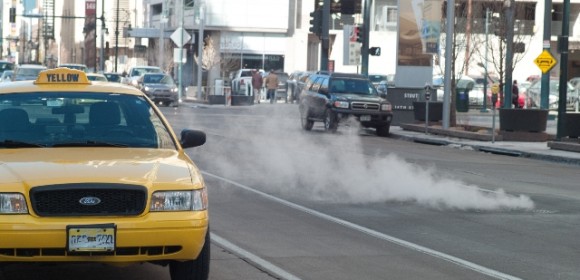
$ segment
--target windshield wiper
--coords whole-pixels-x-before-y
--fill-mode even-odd
[[[0,147],[9,148],[17,148],[42,147],[46,147],[46,146],[41,144],[28,142],[14,140],[6,139],[2,141],[0,141]]]
[[[86,140],[88,141],[72,142],[57,143],[53,145],[51,146],[53,147],[130,147],[126,144],[115,143],[109,142],[98,141],[90,140]]]

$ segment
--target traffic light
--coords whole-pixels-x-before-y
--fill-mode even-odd
[[[373,47],[369,48],[369,54],[373,56],[380,56],[381,52],[381,48],[379,47]]]
[[[13,7],[9,9],[9,22],[11,23],[15,23],[16,21],[16,8]]]
[[[310,13],[310,17],[311,17],[310,21],[310,25],[311,25],[309,30],[310,32],[315,34],[320,37],[322,34],[322,9],[318,9]]]
[[[357,27],[356,28],[356,41],[360,43],[363,43],[364,39],[364,26],[362,25]]]
[[[514,42],[513,45],[513,52],[516,53],[524,53],[525,51],[525,43],[521,42]]]

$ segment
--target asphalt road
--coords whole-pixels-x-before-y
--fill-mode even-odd
[[[375,136],[372,131],[361,130],[354,124],[339,127],[337,134],[326,133],[318,123],[311,132],[301,131],[296,104],[285,104],[228,107],[185,104],[177,108],[162,108],[177,132],[186,127],[204,130],[209,138],[205,145],[187,151],[203,172],[209,190],[212,245],[211,279],[580,279],[579,252],[580,193],[578,185],[580,175],[576,166],[489,154],[466,150],[420,144]],[[81,264],[53,266],[15,266],[4,269],[4,279],[154,279],[169,279],[167,269],[149,264],[119,268]]]
[[[580,270],[574,262],[578,257],[578,183],[580,176],[574,166],[413,143],[375,136],[372,131],[360,131],[356,125],[340,128],[336,135],[325,133],[318,124],[311,133],[300,130],[296,104],[261,105],[248,107],[183,106],[166,114],[177,129],[187,126],[205,130],[208,134],[208,144],[190,152],[204,172],[211,188],[212,231],[234,244],[257,255],[296,277],[304,279],[498,279],[580,279]]]

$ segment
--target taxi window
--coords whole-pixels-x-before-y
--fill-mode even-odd
[[[175,144],[168,129],[150,105],[142,96],[84,92],[37,92],[31,93],[0,94],[0,148],[37,147],[72,147],[95,146],[176,149]]]

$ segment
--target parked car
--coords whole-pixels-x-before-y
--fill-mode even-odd
[[[106,72],[102,74],[107,78],[107,80],[110,82],[116,82],[121,83],[123,78],[121,74],[120,73],[110,72]]]
[[[376,88],[366,76],[356,74],[338,73],[332,73],[328,74],[314,74],[310,76],[312,82],[303,90],[299,106],[302,128],[305,130],[312,130],[314,122],[323,122],[325,130],[332,132],[336,132],[340,122],[349,118],[354,118],[364,127],[371,127],[376,129],[377,136],[388,136],[393,115],[391,105],[384,94],[378,94]]]
[[[432,86],[436,89],[437,95],[437,101],[443,101],[444,95],[444,80],[443,76],[439,75],[438,76],[434,76],[432,82]],[[469,88],[470,90],[469,95],[471,95],[471,91],[475,86],[475,79],[468,76],[462,76],[460,79],[456,79],[456,88]],[[483,93],[479,94],[477,91],[473,93],[475,100],[482,100],[480,101],[473,101],[482,103],[483,97]]]
[[[252,87],[251,81],[252,81],[252,69],[240,69],[233,73],[231,80],[231,86],[232,94],[239,95],[252,95],[251,91]],[[263,73],[263,71],[260,72]]]
[[[86,73],[90,72],[89,71],[88,67],[84,64],[66,63],[64,64],[59,64],[58,67],[64,67],[72,69],[80,70]]]
[[[296,100],[297,102],[298,84],[297,86],[299,77],[306,71],[293,71],[289,76],[286,82],[286,89],[288,96],[289,101],[293,104]]]
[[[535,80],[530,86],[527,90],[528,104],[527,108],[539,108],[541,104],[541,80]],[[549,84],[548,109],[552,110],[557,110],[559,105],[559,93],[560,83],[559,79],[555,78],[556,79],[550,79]],[[578,100],[578,90],[575,90],[571,84],[568,82],[566,83],[567,89],[567,96],[566,109],[571,110],[575,109],[576,103]]]
[[[145,73],[137,79],[138,88],[148,96],[153,102],[157,104],[161,104],[167,106],[171,105],[175,107],[179,106],[178,92],[178,88],[172,77],[170,75],[162,73]]]
[[[12,81],[13,76],[14,72],[13,70],[6,70],[4,71],[3,71],[0,77],[0,82],[8,82]]]
[[[521,81],[523,82],[518,82],[519,92],[518,99],[518,103],[521,109],[522,108],[527,108],[528,105],[526,101],[528,100],[528,94],[527,92],[532,83],[528,81]]]
[[[92,81],[99,81],[106,82],[109,80],[103,74],[95,73],[87,73],[86,75],[89,80]]]
[[[276,99],[284,99],[287,104],[289,100],[288,93],[286,85],[289,77],[288,73],[282,72],[275,72],[278,78],[279,83],[278,84],[278,88],[276,92]]]
[[[47,67],[42,65],[32,64],[22,64],[16,66],[14,72],[13,81],[34,80],[37,78],[40,72],[47,69]]]
[[[388,80],[388,76],[383,74],[369,74],[368,76],[369,80],[374,84],[372,85],[378,86],[381,81],[386,81]]]
[[[295,96],[294,96],[297,103],[299,103],[301,97],[305,87],[311,83],[312,82],[310,78],[314,73],[312,72],[303,72],[298,78],[297,82],[296,83],[296,91]]]
[[[3,60],[0,60],[0,76],[4,71],[9,70],[13,70],[15,66],[15,64],[11,62]]]

